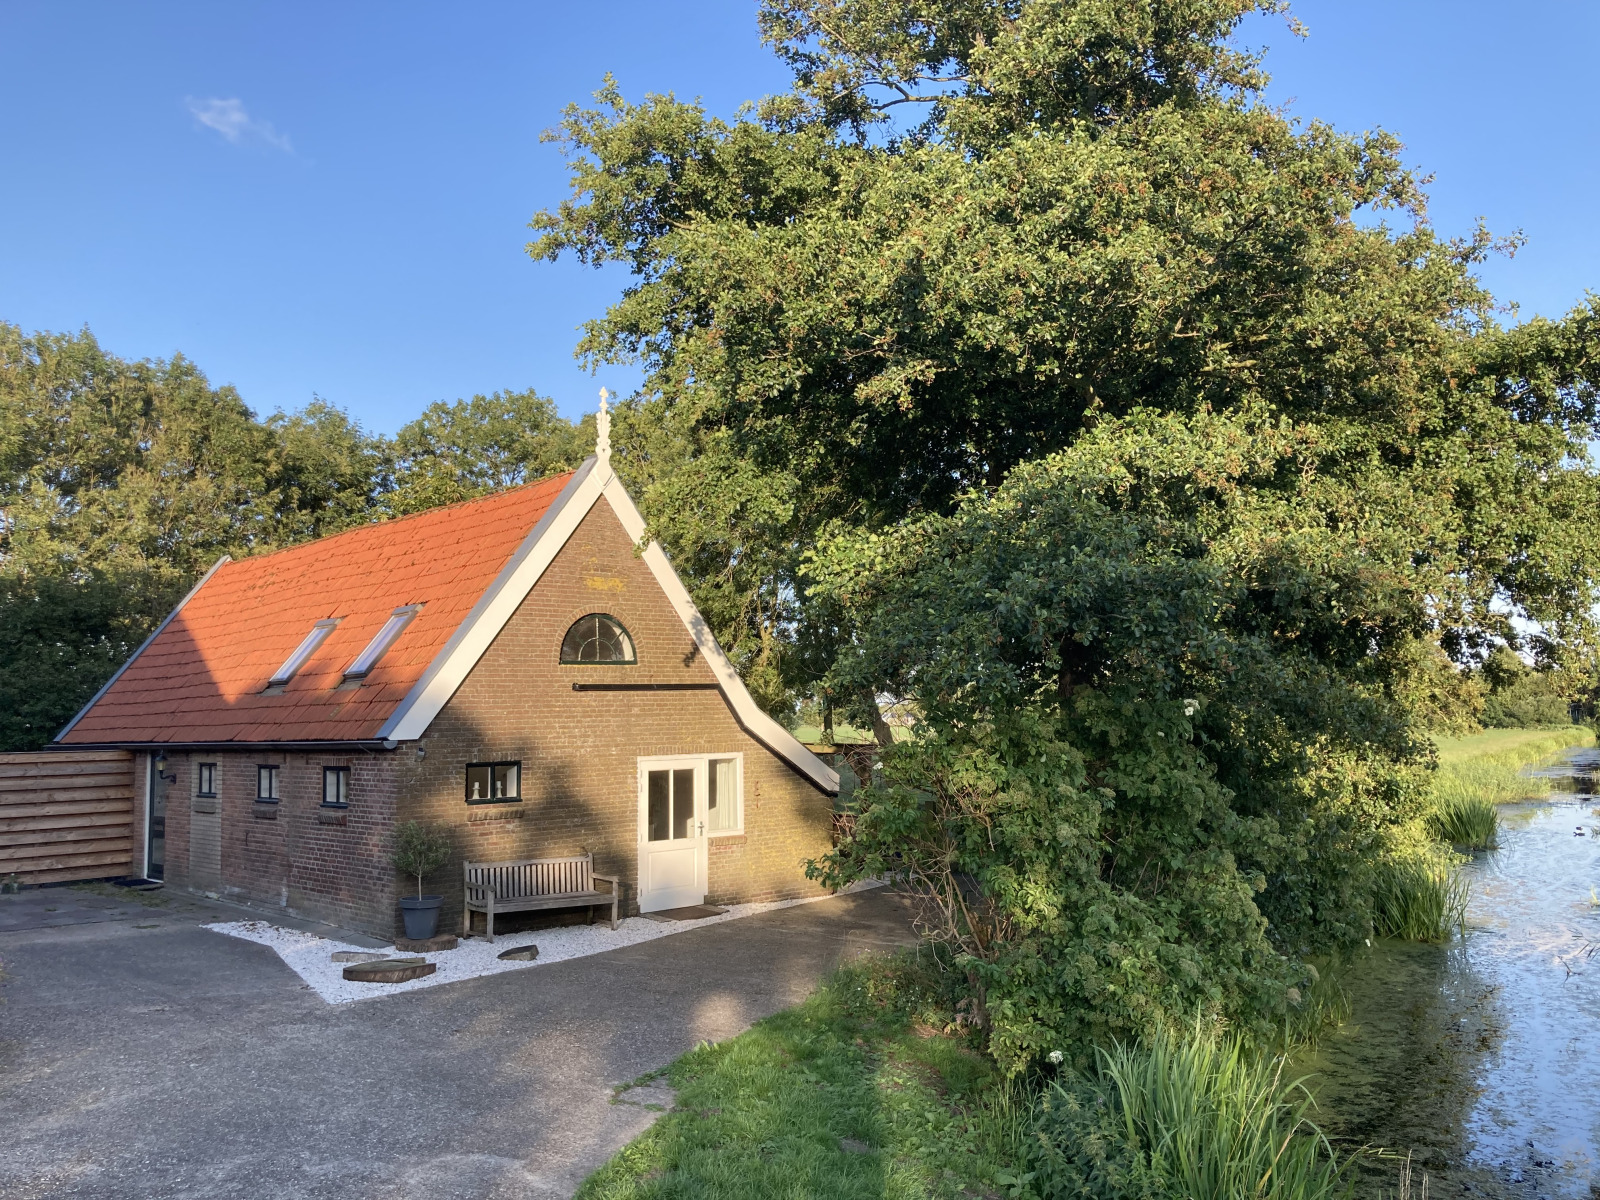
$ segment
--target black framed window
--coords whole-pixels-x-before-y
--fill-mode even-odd
[[[349,798],[350,767],[325,767],[323,773],[323,793],[322,806],[327,807],[347,807]]]
[[[465,785],[465,798],[468,804],[509,802],[520,800],[520,761],[505,761],[501,762],[468,764],[466,768]]]
[[[280,799],[279,788],[279,765],[258,765],[258,787],[256,799],[263,802],[276,802]]]
[[[217,776],[217,763],[199,763],[198,767],[197,786],[197,795],[203,797],[214,797],[218,794],[216,790]]]
[[[560,651],[560,662],[566,664],[619,664],[630,665],[636,663],[635,649],[631,637],[621,623],[608,614],[592,613],[581,618],[570,627],[563,640]]]

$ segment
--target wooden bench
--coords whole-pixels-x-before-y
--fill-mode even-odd
[[[486,913],[488,941],[493,942],[495,914],[585,906],[589,906],[589,923],[593,922],[593,908],[610,905],[612,930],[618,928],[617,907],[620,889],[619,879],[593,873],[591,855],[580,856],[500,862],[464,863],[465,891],[463,934],[470,933],[471,912],[478,911]],[[609,884],[609,892],[596,891],[596,883]]]

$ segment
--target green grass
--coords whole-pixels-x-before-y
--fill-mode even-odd
[[[1428,817],[1430,830],[1438,839],[1463,849],[1488,850],[1497,848],[1499,824],[1497,807],[1494,801],[1481,794],[1458,793],[1436,798]]]
[[[1163,1032],[1134,1047],[1118,1046],[1100,1052],[1097,1078],[1087,1083],[1072,1078],[1049,1089],[1040,1122],[1041,1151],[1034,1177],[1045,1196],[1182,1197],[1187,1200],[1327,1200],[1350,1193],[1341,1162],[1311,1118],[1314,1100],[1302,1081],[1284,1077],[1284,1060],[1253,1055],[1237,1038],[1198,1026],[1187,1032]]]
[[[1435,738],[1442,768],[1467,760],[1501,760],[1510,762],[1518,768],[1545,761],[1567,747],[1593,744],[1594,732],[1586,726],[1573,726],[1559,728],[1490,730],[1458,738]]]
[[[584,1183],[578,1200],[688,1200],[826,1197],[840,1200],[985,1195],[1016,1186],[1015,1158],[1026,1140],[1029,1115],[989,1062],[957,1038],[915,1022],[904,1006],[881,994],[881,976],[864,966],[843,969],[799,1007],[766,1019],[735,1040],[698,1048],[668,1067],[667,1078],[677,1090],[676,1106]]]
[[[1550,791],[1550,781],[1526,775],[1526,768],[1548,761],[1569,747],[1593,743],[1593,732],[1584,727],[1573,726],[1559,729],[1495,730],[1462,738],[1438,740],[1440,767],[1434,781],[1427,823],[1432,836],[1463,849],[1484,850],[1496,847],[1498,840],[1497,805],[1537,797]]]

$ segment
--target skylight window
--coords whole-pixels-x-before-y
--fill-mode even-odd
[[[344,672],[344,680],[359,680],[368,674],[420,610],[421,604],[397,608],[352,664]]]
[[[311,630],[280,668],[270,677],[269,686],[285,684],[291,680],[332,631],[338,623],[338,619],[327,619],[316,622]]]

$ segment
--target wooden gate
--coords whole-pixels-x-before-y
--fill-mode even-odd
[[[118,750],[29,752],[0,754],[0,880],[14,874],[25,884],[112,877],[137,873],[142,867],[142,854],[133,839],[135,786],[132,753]]]

